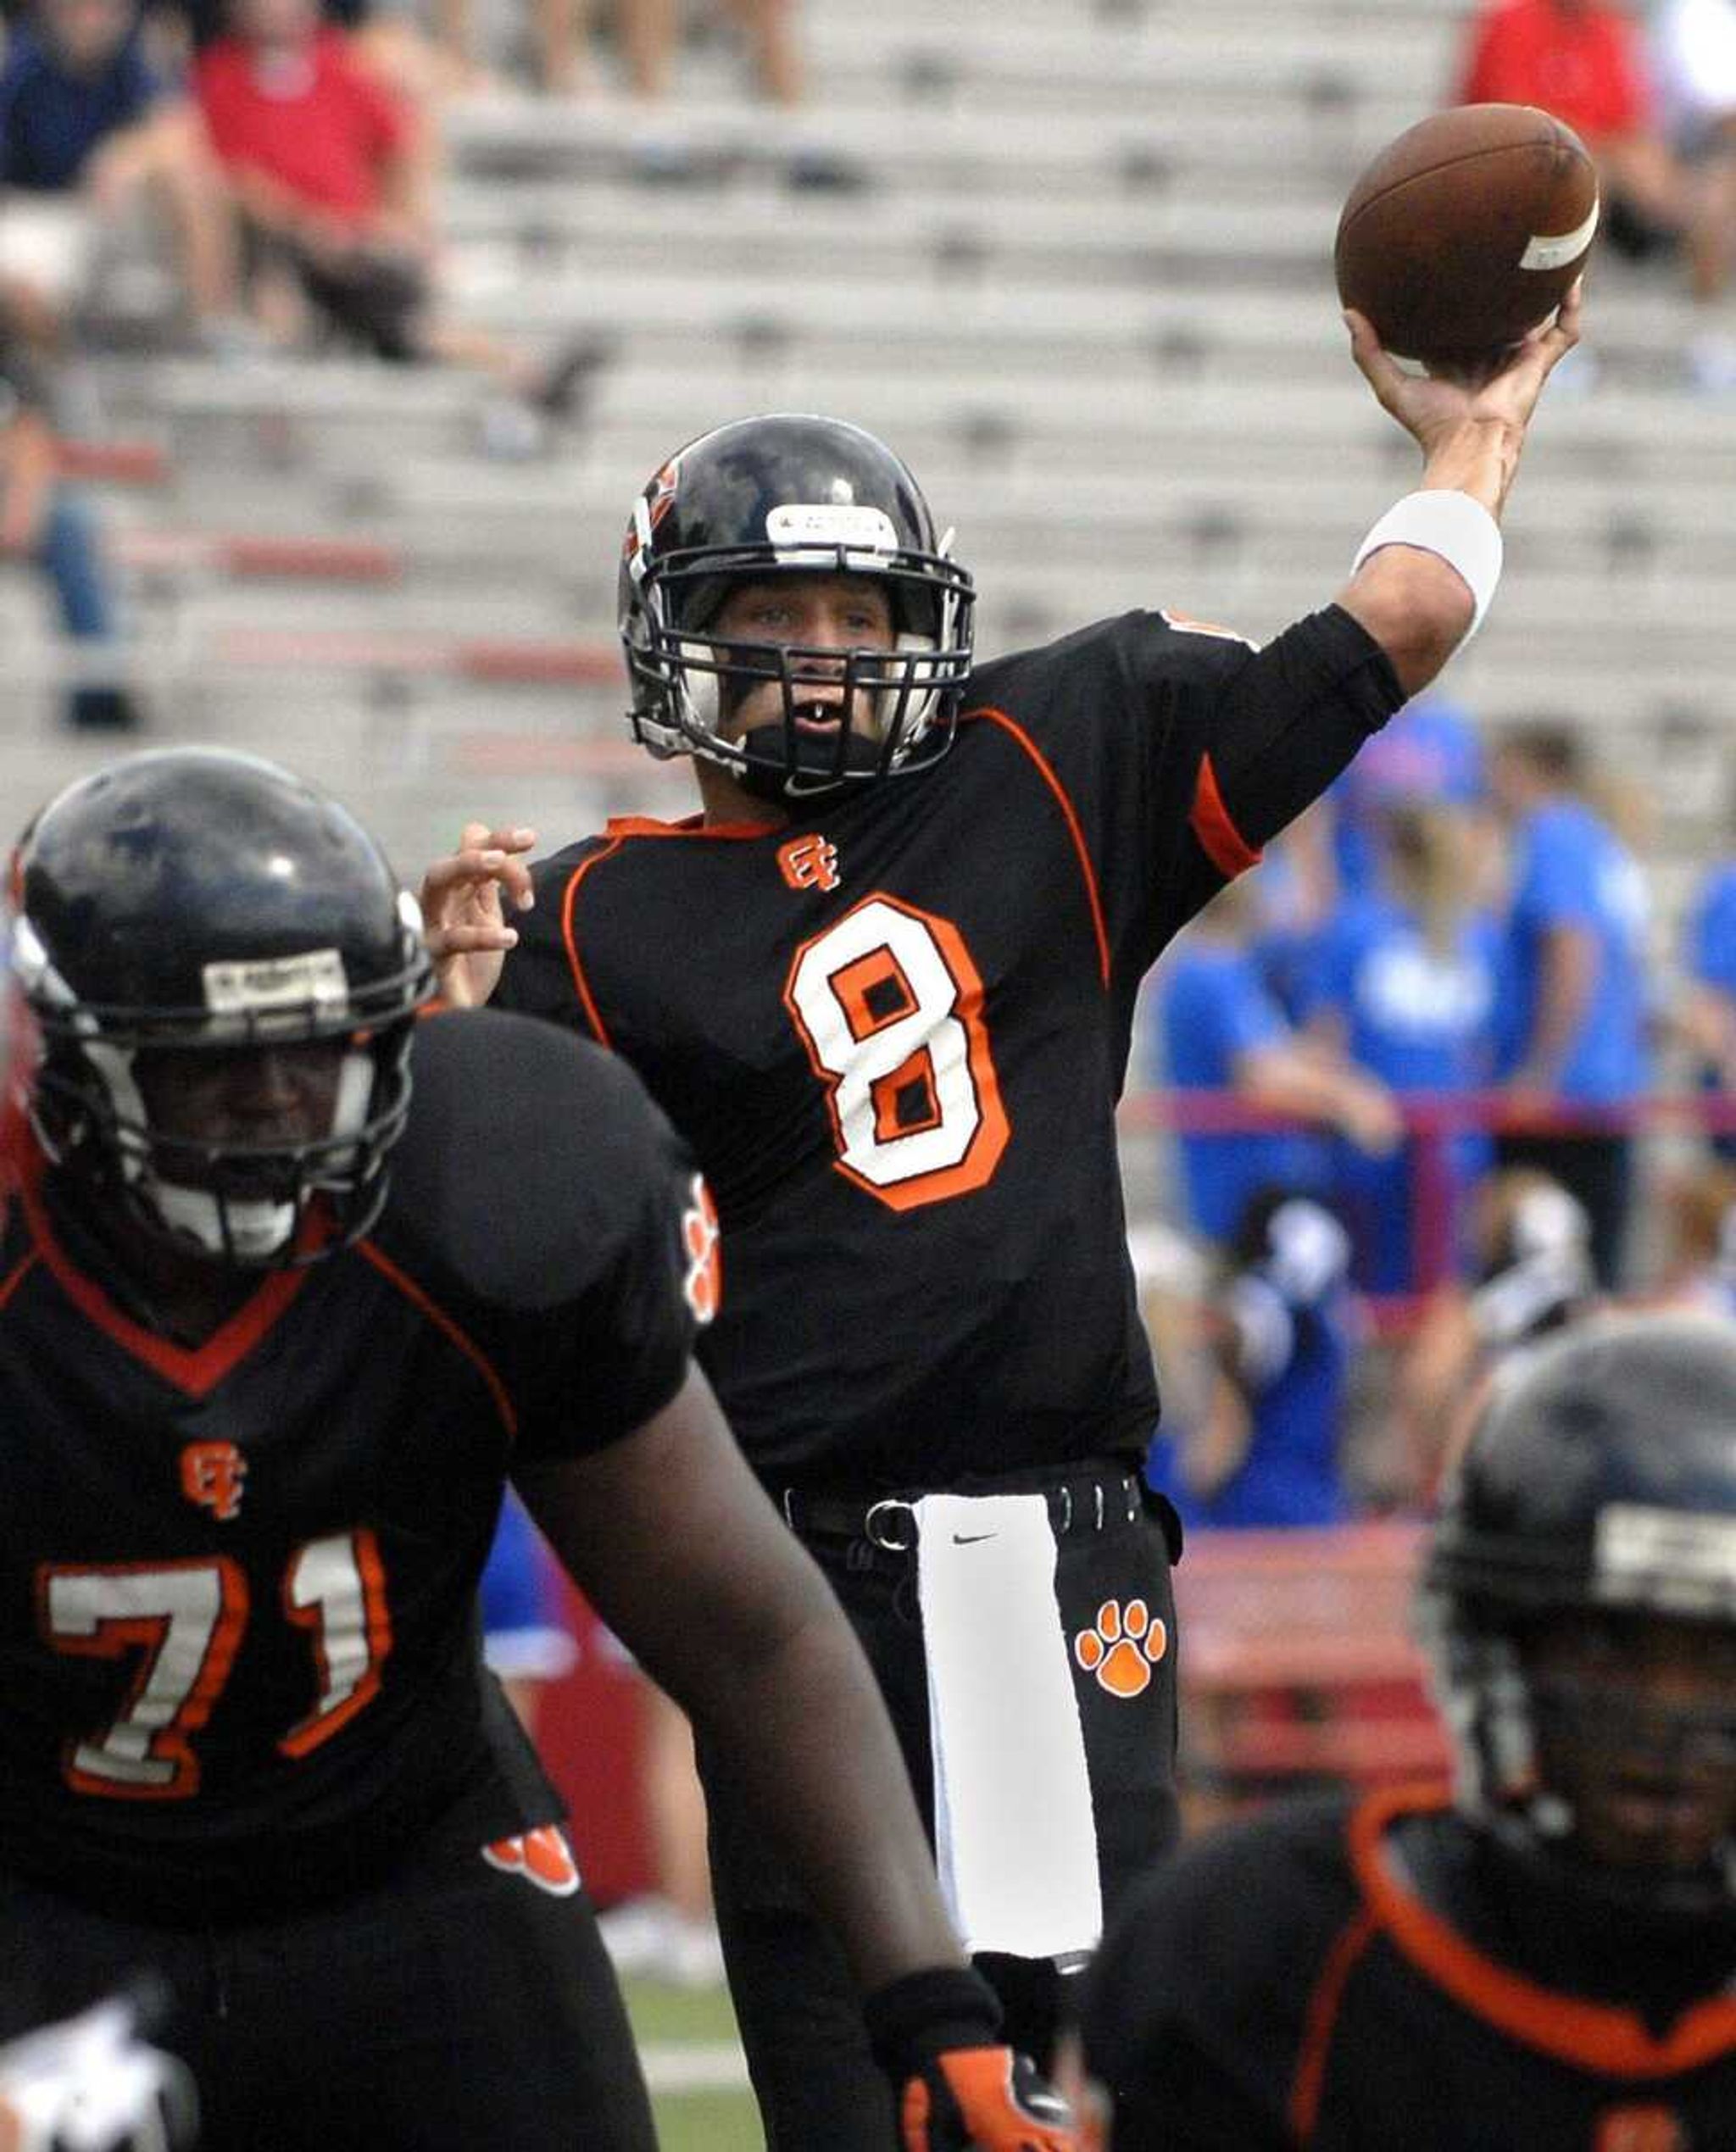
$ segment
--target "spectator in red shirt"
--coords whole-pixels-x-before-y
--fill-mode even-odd
[[[430,205],[431,134],[354,56],[345,33],[322,22],[316,0],[231,0],[231,33],[209,46],[196,62],[195,82],[208,128],[243,212],[253,267],[280,295],[286,276],[344,336],[390,360],[445,359],[483,370],[552,414],[565,410],[602,352],[593,339],[582,341],[544,366],[488,331],[450,320],[437,308],[431,284],[437,242]]]
[[[1679,239],[1686,255],[1694,299],[1710,306],[1724,290],[1736,224],[1736,191],[1728,168],[1684,164],[1659,131],[1639,31],[1627,8],[1601,0],[1486,0],[1471,25],[1455,96],[1462,103],[1505,102],[1538,105],[1574,127],[1598,160],[1613,242],[1639,254]]]

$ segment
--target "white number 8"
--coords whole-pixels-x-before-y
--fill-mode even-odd
[[[788,976],[784,998],[827,1094],[841,1171],[890,1208],[903,1210],[949,1198],[988,1184],[1010,1134],[983,1020],[982,980],[954,926],[882,895],[868,898],[798,951]]]

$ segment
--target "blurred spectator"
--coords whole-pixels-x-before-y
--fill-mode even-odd
[[[1259,863],[1244,878],[1255,915],[1251,943],[1260,976],[1288,1019],[1296,1022],[1302,1004],[1303,990],[1320,933],[1338,904],[1339,887],[1333,855],[1334,832],[1332,809],[1324,798],[1316,801],[1266,847]]]
[[[721,0],[721,8],[745,46],[753,81],[760,96],[787,107],[801,102],[804,75],[792,27],[796,0]],[[669,89],[681,29],[682,0],[616,0],[610,12],[615,50],[631,95],[647,100],[660,98]],[[531,28],[541,85],[552,94],[582,93],[592,86],[593,71],[587,57],[593,41],[593,0],[534,0]],[[462,70],[474,75],[476,65],[476,0],[435,0],[440,44]]]
[[[39,350],[58,346],[84,292],[101,226],[141,196],[153,197],[169,214],[190,300],[201,321],[218,323],[235,303],[233,232],[217,170],[194,108],[158,78],[146,58],[133,0],[39,0],[10,38],[0,83],[0,277],[17,323]]]
[[[1250,943],[1256,901],[1244,882],[1227,887],[1200,916],[1156,975],[1155,1016],[1158,1043],[1169,1086],[1178,1093],[1228,1093],[1237,1104],[1337,1129],[1362,1149],[1378,1154],[1393,1151],[1401,1137],[1399,1119],[1384,1088],[1297,1036],[1260,977]],[[1228,1244],[1255,1194],[1270,1184],[1320,1193],[1327,1180],[1325,1148],[1318,1137],[1300,1132],[1182,1134],[1177,1146],[1190,1224],[1211,1241]]]
[[[554,1560],[515,1493],[509,1489],[503,1503],[490,1554],[479,1587],[485,1662],[498,1678],[526,1732],[535,1740],[542,1693],[545,1685],[566,1675],[576,1662],[576,1647],[563,1617],[561,1588]]]
[[[1683,951],[1687,987],[1678,1015],[1678,1026],[1697,1064],[1696,1076],[1702,1091],[1727,1098],[1736,1095],[1736,857],[1713,866],[1700,887],[1690,909]],[[1722,1158],[1736,1160],[1736,1129],[1714,1134],[1711,1148]]]
[[[1218,1264],[1194,1240],[1161,1219],[1152,1218],[1128,1226],[1127,1239],[1141,1316],[1156,1365],[1162,1371],[1163,1410],[1160,1422],[1149,1444],[1144,1469],[1149,1484],[1171,1496],[1181,1481],[1180,1460],[1204,1414],[1216,1382],[1216,1354],[1208,1337],[1207,1294]]]
[[[1581,742],[1566,726],[1539,721],[1509,732],[1498,747],[1492,772],[1496,800],[1509,826],[1512,859],[1501,950],[1497,1023],[1497,1073],[1514,1104],[1544,1114],[1556,1104],[1618,1115],[1644,1093],[1650,1076],[1644,985],[1644,940],[1649,902],[1644,878],[1636,861],[1582,796],[1584,774]],[[1611,1131],[1503,1133],[1496,1147],[1502,1165],[1535,1166],[1576,1195],[1590,1219],[1594,1265],[1606,1288],[1619,1284],[1630,1201],[1633,1146],[1630,1132]]]
[[[433,301],[431,275],[435,242],[429,184],[431,134],[357,58],[343,33],[322,24],[315,0],[231,0],[232,33],[206,47],[195,67],[200,104],[243,212],[253,271],[264,288],[264,306],[281,330],[298,295],[346,337],[387,360],[441,359],[481,370],[547,415],[565,413],[602,354],[595,339],[581,339],[545,366],[492,333],[443,317]]]
[[[1486,798],[1482,742],[1467,713],[1445,698],[1426,694],[1409,703],[1366,742],[1325,797],[1333,811],[1333,853],[1339,887],[1346,896],[1360,896],[1379,887],[1380,848],[1387,811],[1399,805],[1445,805],[1473,811]],[[1480,874],[1483,863],[1472,859],[1469,865]]]
[[[1255,1196],[1240,1219],[1212,1304],[1218,1376],[1205,1412],[1182,1446],[1173,1495],[1188,1526],[1249,1528],[1331,1525],[1349,1514],[1338,1460],[1349,1366],[1360,1326],[1348,1283],[1349,1240],[1337,1217],[1309,1196],[1269,1188]]]
[[[1463,814],[1449,807],[1402,806],[1367,819],[1368,842],[1378,864],[1374,887],[1348,902],[1319,938],[1306,997],[1310,1032],[1380,1082],[1401,1102],[1419,1093],[1445,1098],[1487,1087],[1492,1078],[1498,936],[1494,920],[1472,908],[1471,841]],[[1420,1163],[1436,1177],[1422,1198],[1436,1207],[1436,1223],[1449,1243],[1424,1254],[1453,1265],[1460,1249],[1463,1206],[1468,1189],[1488,1169],[1493,1146],[1483,1131],[1466,1127],[1425,1147],[1412,1138],[1393,1155],[1380,1158],[1344,1145],[1334,1156],[1333,1193],[1353,1233],[1355,1282],[1365,1291],[1384,1294],[1416,1291]]]
[[[1538,105],[1561,117],[1580,135],[1598,161],[1607,206],[1607,229],[1614,244],[1639,254],[1678,238],[1686,251],[1692,294],[1711,308],[1726,287],[1736,225],[1736,170],[1725,156],[1701,154],[1690,162],[1680,157],[1663,131],[1647,71],[1642,32],[1631,8],[1598,0],[1486,0],[1472,24],[1456,94],[1461,102],[1501,101]],[[1697,377],[1717,386],[1718,338],[1709,333],[1697,338],[1688,356]]]
[[[81,495],[61,481],[50,387],[43,370],[6,336],[3,318],[0,318],[0,562],[29,561],[52,585],[64,634],[86,651],[91,669],[100,673],[103,659],[112,652],[116,620],[109,577],[94,518]],[[71,687],[66,704],[67,721],[78,728],[124,728],[137,722],[131,698],[120,687],[87,676]]]
[[[319,0],[319,13],[325,25],[347,33],[354,58],[379,75],[389,91],[420,111],[435,104],[442,95],[470,86],[476,71],[449,58],[434,36],[423,31],[414,17],[393,7],[378,8],[373,0]],[[231,30],[229,0],[152,0],[147,18],[155,43],[180,70]]]
[[[1598,1300],[1590,1251],[1590,1222],[1583,1207],[1561,1185],[1532,1168],[1497,1171],[1473,1191],[1469,1210],[1473,1283],[1444,1282],[1430,1294],[1395,1386],[1395,1415],[1417,1502],[1428,1504],[1472,1421],[1496,1366],[1593,1310]]]
[[[1666,1243],[1661,1299],[1736,1318],[1736,1166],[1702,1166],[1680,1178],[1668,1194],[1664,1206]]]
[[[1694,259],[1695,290],[1711,299],[1728,289],[1733,255],[1736,255],[1736,0],[1666,0],[1653,19],[1652,50],[1665,120],[1674,147],[1710,205]],[[1689,358],[1696,377],[1703,386],[1722,390],[1736,386],[1736,338],[1728,319],[1697,337]]]
[[[794,0],[726,0],[726,8],[745,45],[754,84],[761,96],[789,107],[801,102],[804,73],[793,32]],[[664,95],[668,87],[677,38],[680,0],[618,0],[616,20],[631,85],[635,95],[654,98]]]
[[[1663,0],[1652,17],[1651,47],[1663,114],[1678,147],[1688,155],[1728,155],[1736,147],[1736,6],[1732,0]]]

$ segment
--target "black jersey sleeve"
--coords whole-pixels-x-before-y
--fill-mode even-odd
[[[452,1013],[426,1020],[416,1040],[412,1123],[395,1163],[388,1228],[408,1236],[467,1310],[510,1394],[517,1422],[516,1454],[526,1457],[581,1454],[634,1431],[671,1399],[687,1376],[701,1295],[697,1288],[710,1244],[701,1187],[688,1154],[629,1067],[613,1055],[542,1024],[490,1009]]]
[[[592,1039],[600,1037],[583,972],[569,937],[570,899],[592,865],[609,854],[609,839],[601,837],[586,839],[533,864],[531,878],[537,902],[529,911],[515,914],[511,921],[520,937],[516,947],[509,952],[490,1006],[553,1021]]]
[[[1293,625],[1230,672],[1207,719],[1188,820],[1204,887],[1199,903],[1221,886],[1239,849],[1255,854],[1326,790],[1350,762],[1363,742],[1400,707],[1405,696],[1386,652],[1349,613],[1334,605]]]
[[[1133,613],[1098,623],[1047,648],[989,664],[972,682],[982,703],[967,715],[1012,733],[1065,804],[1088,859],[1110,949],[1124,990],[1141,976],[1176,931],[1347,765],[1359,745],[1399,706],[1403,695],[1387,655],[1349,614],[1334,606],[1297,622],[1262,649],[1227,631],[1159,613]]]

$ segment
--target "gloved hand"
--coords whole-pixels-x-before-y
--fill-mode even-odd
[[[1077,2152],[1077,2142],[1067,2107],[1028,2060],[999,2042],[1002,2014],[993,1990],[973,1970],[943,1966],[904,1977],[866,1999],[865,2014],[875,2055],[899,2089],[899,2121],[906,2152]]]
[[[0,2049],[0,2152],[179,2152],[196,2142],[196,2100],[189,2072],[175,2059],[145,2044],[138,2036],[139,2005],[131,1998],[114,1996],[73,2018],[47,2027]]]
[[[1067,2105],[1027,2060],[1005,2047],[957,2049],[941,2053],[906,2084],[899,2117],[907,2152],[1074,2152],[1077,2141]]]

